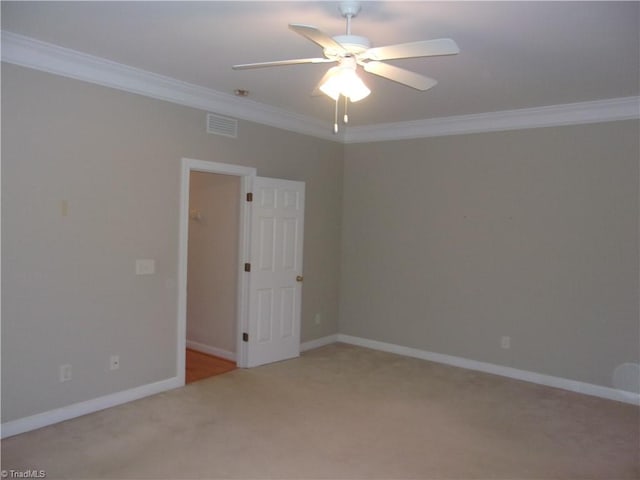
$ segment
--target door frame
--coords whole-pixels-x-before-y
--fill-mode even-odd
[[[179,225],[178,262],[177,278],[178,288],[177,341],[177,376],[181,385],[185,385],[185,367],[187,300],[188,240],[189,230],[189,211],[190,173],[193,171],[236,176],[240,177],[240,190],[238,263],[238,272],[236,322],[236,362],[239,367],[246,367],[248,354],[246,344],[242,340],[242,332],[248,331],[248,315],[249,279],[241,267],[250,257],[250,232],[251,218],[249,204],[245,201],[247,193],[253,188],[253,180],[257,173],[256,168],[188,158],[181,158],[181,179]]]

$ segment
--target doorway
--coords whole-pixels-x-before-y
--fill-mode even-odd
[[[206,353],[224,357],[230,355],[239,367],[246,367],[246,348],[242,341],[240,332],[246,331],[246,321],[248,286],[246,276],[240,275],[240,265],[248,258],[249,246],[248,226],[249,212],[244,199],[257,172],[254,168],[183,158],[181,179],[180,220],[178,278],[177,375],[183,385],[186,379],[186,349],[188,345]],[[226,337],[222,346],[210,345],[211,332],[206,333],[206,321],[197,322],[188,328],[187,323],[188,309],[207,309],[197,302],[190,305],[188,290],[189,271],[193,266],[193,260],[190,266],[189,235],[202,236],[206,222],[210,224],[221,215],[230,215],[224,208],[206,208],[190,203],[192,173],[211,174],[211,177],[194,177],[194,186],[203,179],[213,179],[214,184],[218,181],[213,195],[221,196],[224,189],[220,184],[227,184],[227,190],[234,191],[236,196],[236,207],[226,222],[236,230],[232,235],[236,243],[234,265],[230,268],[235,269],[235,281],[226,280],[226,295],[231,296],[225,303],[227,317],[231,314],[232,320],[221,329],[227,329]],[[188,334],[193,337],[195,332],[195,337],[187,342]],[[200,274],[204,275],[207,269],[201,269]],[[196,227],[190,232],[190,225]],[[235,344],[235,348],[228,347]]]
[[[304,223],[305,188],[304,182],[256,176],[255,168],[182,158],[179,227],[177,347],[177,381],[184,386],[185,380],[187,317],[188,246],[190,213],[189,197],[192,172],[203,172],[240,177],[238,240],[235,338],[236,344],[235,358],[237,366],[243,368],[251,367],[295,357],[300,353],[301,304],[303,275],[302,258]],[[198,220],[198,211],[192,214]]]
[[[235,341],[236,329],[237,288],[239,257],[238,247],[240,190],[240,177],[208,172],[190,171],[188,259],[187,273],[186,384],[235,369],[236,346]]]

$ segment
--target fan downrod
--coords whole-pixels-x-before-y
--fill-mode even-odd
[[[333,39],[343,46],[348,51],[350,55],[356,55],[364,52],[371,47],[369,40],[365,37],[351,34],[351,19],[356,16],[360,12],[361,8],[360,2],[354,1],[345,1],[340,3],[339,9],[343,17],[345,17],[347,22],[345,35],[338,35],[333,37]]]

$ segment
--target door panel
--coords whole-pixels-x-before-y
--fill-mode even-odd
[[[302,259],[304,220],[304,183],[256,176],[254,180],[252,212],[251,270],[249,292],[249,334],[247,367],[255,366],[299,356],[301,301],[302,283],[296,279],[302,275]]]

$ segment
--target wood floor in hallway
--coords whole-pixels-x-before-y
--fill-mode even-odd
[[[236,363],[232,361],[190,349],[186,349],[186,382],[187,384],[217,375],[229,372],[237,368]]]

